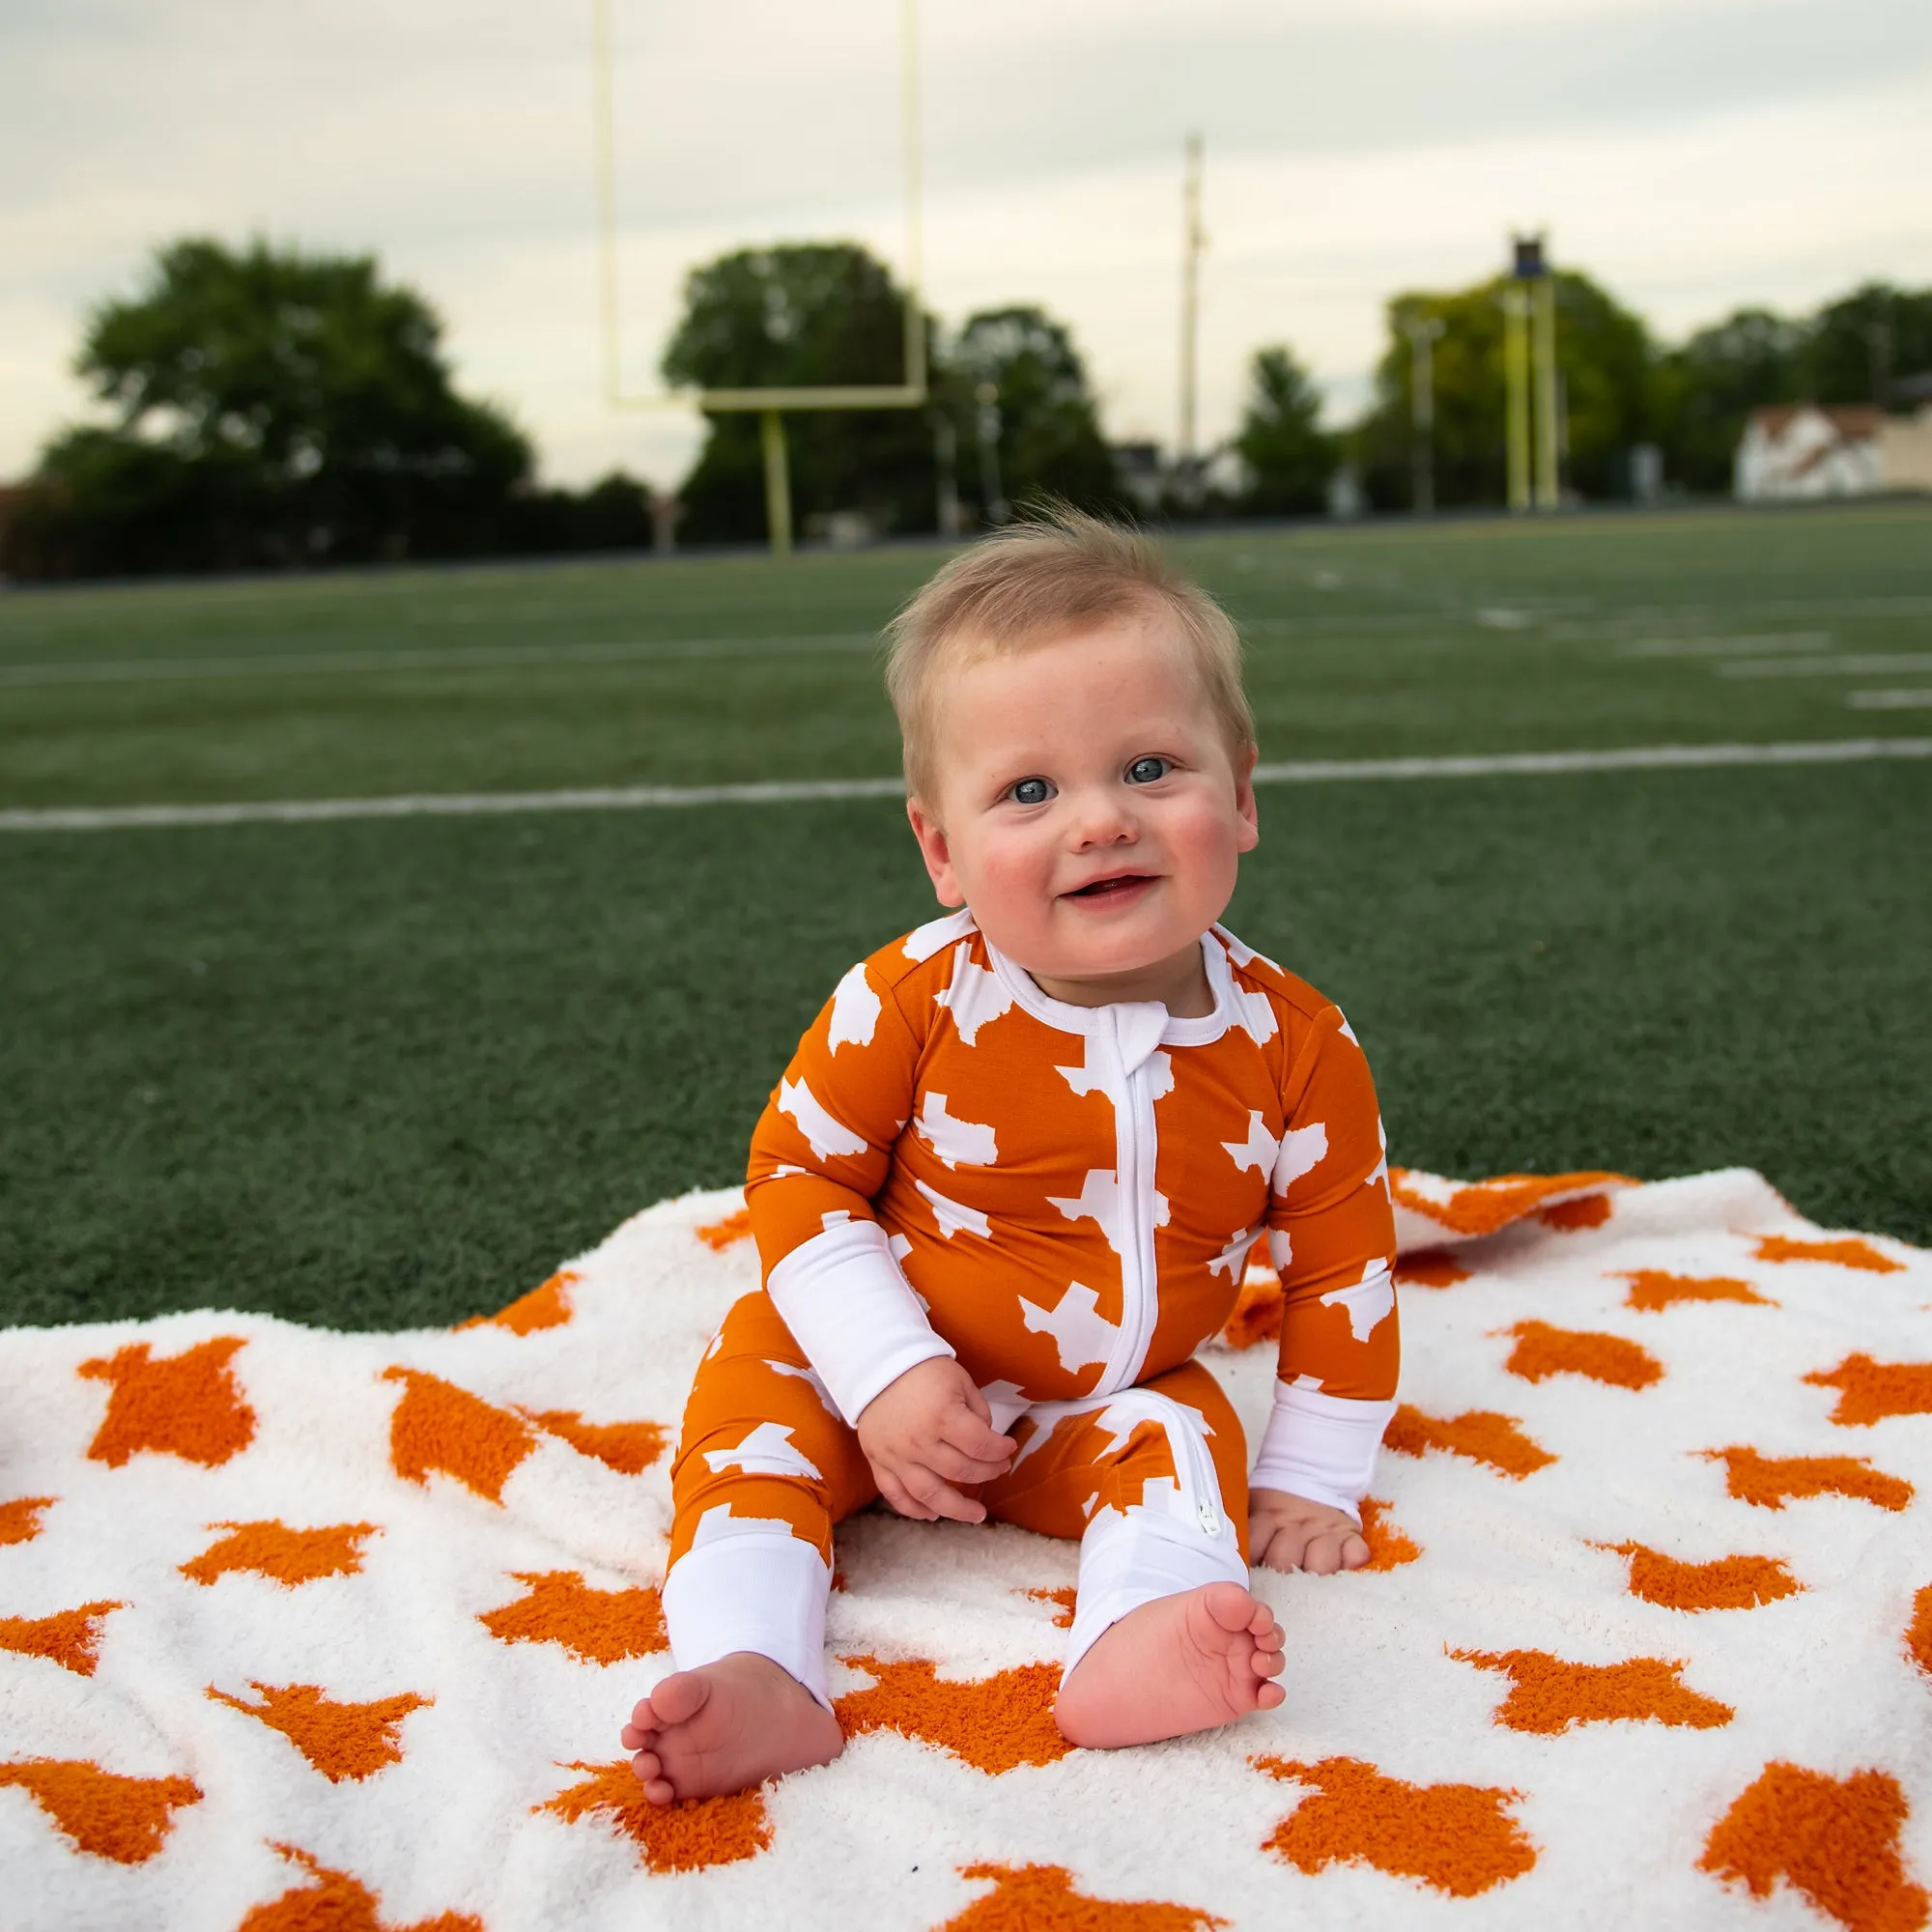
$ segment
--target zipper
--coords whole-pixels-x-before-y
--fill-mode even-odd
[[[1095,1393],[1114,1394],[1135,1383],[1153,1337],[1158,1300],[1158,1280],[1153,1246],[1153,1191],[1156,1141],[1148,1056],[1132,1073],[1126,1073],[1117,1012],[1103,1008],[1114,1074],[1117,1137],[1117,1197],[1120,1205],[1122,1301],[1121,1322],[1117,1340]]]

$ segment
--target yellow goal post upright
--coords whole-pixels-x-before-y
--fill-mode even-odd
[[[925,335],[921,296],[922,246],[918,0],[900,0],[901,89],[905,237],[905,305],[902,381],[896,384],[754,387],[632,393],[622,387],[619,353],[612,0],[593,0],[593,51],[600,272],[600,314],[606,396],[611,407],[619,410],[691,406],[712,413],[757,413],[760,418],[769,540],[774,555],[788,555],[792,546],[792,513],[783,415],[789,412],[924,409],[929,396]]]

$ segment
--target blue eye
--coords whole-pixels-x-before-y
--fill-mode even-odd
[[[1171,769],[1170,762],[1162,757],[1150,755],[1138,758],[1129,765],[1125,774],[1127,781],[1132,784],[1147,784],[1154,782],[1166,776]]]
[[[1029,807],[1042,805],[1052,796],[1052,788],[1048,781],[1038,778],[1029,778],[1018,781],[1010,789],[1010,795],[1016,804]]]

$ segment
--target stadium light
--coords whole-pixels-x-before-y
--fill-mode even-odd
[[[923,409],[929,400],[923,302],[918,0],[901,0],[901,126],[905,209],[905,301],[902,381],[896,384],[747,387],[634,393],[623,390],[620,371],[615,195],[615,161],[611,0],[593,0],[593,63],[600,270],[600,312],[606,400],[613,410],[696,406],[703,413],[759,413],[770,541],[774,554],[787,554],[791,547],[791,503],[782,415],[788,412]]]
[[[1556,344],[1555,282],[1546,256],[1546,237],[1541,233],[1512,237],[1512,285],[1505,293],[1505,371],[1507,394],[1509,464],[1509,500],[1512,510],[1560,508],[1561,428],[1559,419]],[[1533,469],[1530,420],[1532,371],[1535,394]]]

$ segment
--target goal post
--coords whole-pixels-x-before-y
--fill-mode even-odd
[[[929,397],[923,308],[921,298],[922,239],[918,0],[900,0],[900,79],[905,236],[905,304],[902,379],[889,384],[740,387],[627,392],[621,381],[615,168],[615,125],[611,0],[593,0],[593,55],[599,250],[600,316],[605,387],[608,404],[617,410],[694,406],[706,413],[755,413],[760,416],[769,538],[774,554],[787,554],[791,547],[791,510],[783,415],[794,412],[923,409]]]

